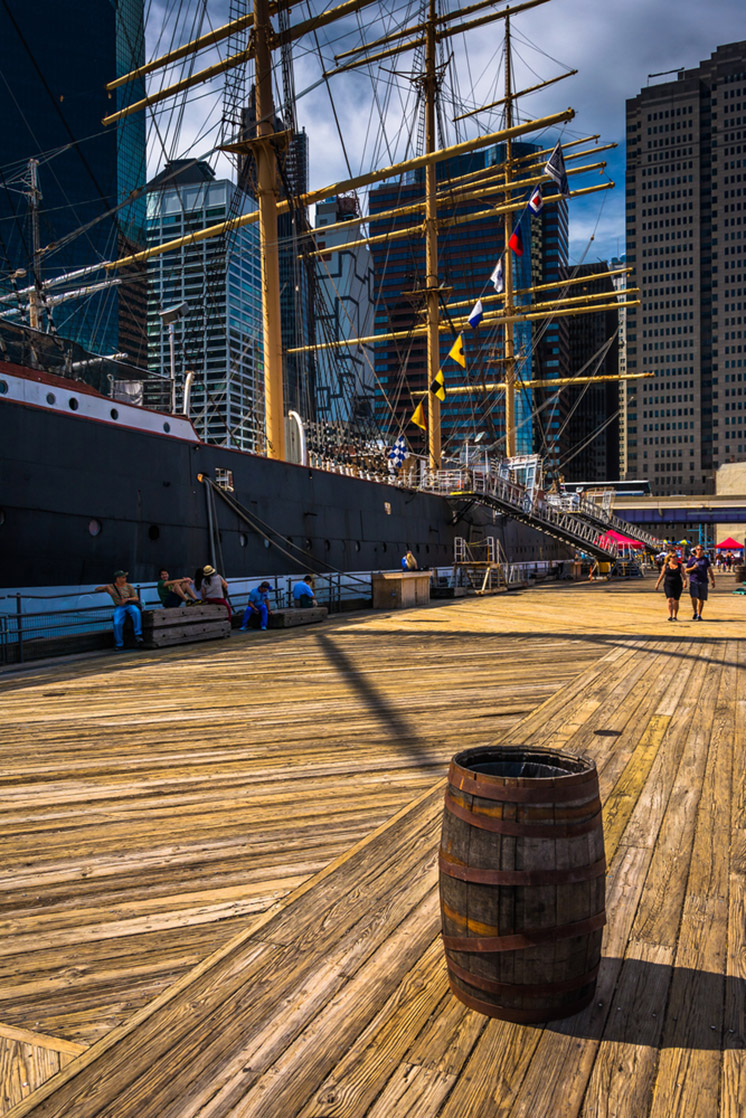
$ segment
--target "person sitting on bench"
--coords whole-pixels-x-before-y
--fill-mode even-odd
[[[157,584],[157,592],[164,608],[179,608],[183,602],[187,603],[199,601],[193,587],[193,579],[186,577],[170,579],[168,569],[162,568],[159,572],[159,578]]]
[[[313,576],[308,574],[299,582],[294,585],[292,593],[294,607],[299,608],[310,608],[319,605],[313,591]]]
[[[123,634],[124,625],[127,615],[131,618],[137,645],[141,647],[143,643],[142,630],[142,623],[138,596],[133,586],[126,581],[128,572],[120,569],[114,573],[114,583],[95,587],[95,592],[107,592],[114,603],[113,625],[115,646],[116,651],[124,651]]]
[[[258,618],[261,630],[266,630],[268,625],[268,616],[271,611],[269,604],[269,593],[271,586],[269,582],[264,581],[250,592],[247,606],[243,616],[240,631],[245,632],[248,628],[250,620]]]
[[[208,564],[203,567],[203,577],[201,585],[201,596],[204,603],[219,604],[226,606],[229,622],[232,617],[232,612],[228,597],[228,585],[224,578],[218,573],[212,565]]]

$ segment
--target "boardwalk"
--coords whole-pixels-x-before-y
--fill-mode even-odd
[[[508,1115],[734,1115],[744,1111],[744,682],[746,600],[723,592],[709,602],[709,622],[666,624],[663,600],[646,586],[542,587],[522,594],[456,602],[400,614],[349,617],[312,630],[235,637],[224,646],[96,659],[7,678],[3,687],[2,920],[0,999],[1,1086],[5,1114],[175,1118],[206,1116]],[[534,1029],[486,1020],[449,996],[439,941],[435,868],[444,768],[457,748],[497,741],[558,745],[596,757],[605,807],[609,918],[596,1003],[565,1023]]]

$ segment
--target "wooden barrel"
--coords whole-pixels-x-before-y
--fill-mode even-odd
[[[735,583],[741,583],[746,582],[746,566],[738,564],[734,567]]]
[[[558,751],[519,747],[487,747],[467,750],[455,756],[450,765],[439,860],[442,931],[451,988],[460,1000],[481,1013],[513,1022],[536,1023],[572,1015],[592,1001],[601,952],[602,929],[605,922],[605,859],[598,781],[595,762]]]

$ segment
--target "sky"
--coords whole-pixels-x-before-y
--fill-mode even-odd
[[[608,163],[605,177],[596,172],[575,180],[581,186],[611,178],[617,188],[570,202],[570,262],[605,260],[624,252],[624,162],[625,102],[647,85],[675,79],[676,74],[650,77],[665,71],[694,68],[720,45],[746,38],[743,0],[554,0],[512,19],[513,65],[516,88],[521,89],[574,68],[580,73],[521,101],[521,118],[543,116],[571,106],[577,112],[573,121],[559,129],[532,137],[548,147],[559,137],[566,142],[599,133],[601,144],[616,143],[619,147],[598,157]],[[415,97],[406,71],[411,70],[411,55],[376,66],[377,94],[367,73],[334,77],[332,86],[345,140],[347,160],[343,154],[312,40],[304,40],[295,60],[298,125],[308,131],[311,189],[340,181],[372,165],[384,165],[404,157]],[[450,123],[454,89],[463,105],[474,107],[502,97],[502,23],[495,23],[470,37],[468,58],[453,39],[453,56],[444,78],[445,130],[451,142],[500,129],[499,109],[456,127]],[[158,113],[163,144],[151,153],[151,171],[163,163],[163,155],[203,154],[215,143],[221,114],[222,84],[215,83],[213,90],[185,108],[177,140],[171,111]],[[174,0],[151,0],[148,25],[149,54],[158,54],[189,37],[202,16],[201,31],[228,21],[228,3],[182,2],[180,22],[174,18]],[[365,8],[359,18],[367,40],[381,33],[385,23],[418,10],[418,3],[392,0]],[[360,38],[356,20],[318,35],[328,69],[334,52]],[[198,68],[214,60],[215,52],[200,58]],[[305,5],[299,5],[293,23],[305,15]],[[218,164],[220,174],[231,173],[227,163]],[[378,109],[386,122],[382,129]]]

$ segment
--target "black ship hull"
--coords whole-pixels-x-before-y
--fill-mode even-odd
[[[277,461],[199,442],[187,422],[132,408],[112,409],[112,401],[49,377],[24,371],[25,381],[16,367],[6,367],[6,392],[0,396],[0,458],[2,465],[0,528],[5,543],[0,552],[0,587],[92,586],[111,579],[114,568],[126,569],[134,582],[153,582],[160,567],[186,574],[214,559],[210,541],[217,539],[224,576],[238,578],[299,572],[360,571],[398,568],[404,552],[411,546],[422,566],[448,566],[453,560],[453,539],[487,531],[498,536],[511,560],[547,559],[563,554],[551,539],[475,508],[461,515],[446,499],[382,483]],[[207,486],[201,478],[222,479],[245,515],[214,496],[212,534]],[[139,430],[124,412],[162,420],[161,430]],[[9,399],[18,384],[32,399]],[[164,431],[182,424],[181,434]]]

